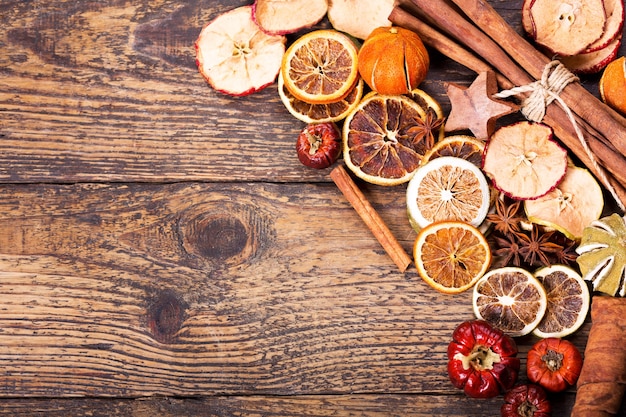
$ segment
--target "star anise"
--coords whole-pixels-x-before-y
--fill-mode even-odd
[[[519,200],[512,201],[504,196],[497,199],[495,205],[495,212],[487,215],[487,220],[493,223],[493,226],[495,230],[505,235],[518,233],[520,230],[520,222],[522,218],[518,215],[521,207],[521,201]]]
[[[575,264],[578,254],[575,249],[577,248],[578,244],[576,241],[568,239],[564,237],[561,240],[556,242],[561,246],[562,249],[556,252],[554,255],[557,264],[558,263],[567,265],[571,265]]]
[[[408,129],[408,134],[415,135],[413,140],[416,142],[424,141],[424,146],[428,149],[433,148],[435,141],[435,132],[439,132],[439,131],[443,124],[444,120],[443,118],[439,118],[435,111],[431,108],[428,108],[424,117],[415,119],[416,124]]]
[[[522,262],[522,256],[520,252],[520,247],[516,237],[513,233],[502,237],[494,236],[493,238],[497,246],[497,247],[493,252],[501,265],[506,266],[511,265],[520,266]]]
[[[538,226],[533,224],[530,233],[517,233],[516,236],[520,246],[519,252],[523,256],[523,260],[531,266],[539,265],[548,266],[552,265],[548,255],[557,253],[563,249],[563,247],[551,240],[555,232],[553,231],[545,232],[541,233]]]

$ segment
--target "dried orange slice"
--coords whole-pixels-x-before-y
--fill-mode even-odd
[[[441,157],[433,160],[419,168],[409,182],[406,193],[408,214],[412,225],[418,229],[436,221],[455,220],[467,222],[474,226],[479,226],[486,217],[490,207],[490,191],[488,181],[480,169],[472,163],[464,159],[455,157]]]
[[[618,295],[622,297],[626,296],[626,219],[616,213],[595,221],[584,229],[580,244],[575,251],[579,254],[577,261],[584,280],[591,281],[593,285],[593,290],[613,296]]]
[[[539,280],[526,270],[518,267],[502,267],[490,271],[477,281],[474,287],[472,303],[476,317],[487,321],[496,327],[513,337],[523,336],[534,330],[546,312],[547,306],[547,294]]]
[[[432,287],[443,293],[450,294],[460,293],[472,287],[488,269],[491,261],[491,251],[485,238],[479,230],[465,222],[455,221],[446,221],[429,224],[419,232],[414,245],[413,255],[418,272],[421,278]]]
[[[405,96],[389,96],[377,94],[370,94],[365,96],[356,108],[345,118],[343,126],[343,155],[346,166],[357,176],[368,182],[379,185],[391,186],[408,182],[418,167],[423,156],[433,145],[432,141],[415,133],[414,129],[419,127],[426,113],[416,102]]]
[[[607,105],[621,113],[626,115],[626,57],[622,56],[608,64],[605,68],[599,82],[599,91],[602,99]]]
[[[553,138],[553,131],[548,125],[523,121],[501,127],[490,137],[486,145],[483,161],[483,170],[492,180],[494,187],[510,197],[523,200],[541,197],[556,187],[565,175],[567,168],[567,151],[558,144]]]
[[[458,157],[469,161],[478,167],[482,167],[482,157],[485,145],[483,141],[468,135],[453,135],[444,138],[436,143],[430,151],[423,158],[422,163],[424,164],[436,158],[444,156]]]
[[[330,29],[323,29],[310,32],[296,39],[287,50],[284,55],[281,68],[284,85],[295,98],[306,102],[316,104],[326,104],[340,100],[350,93],[358,78],[358,69],[357,60],[358,52],[357,47],[351,38],[340,32]]]
[[[554,265],[540,269],[533,274],[540,282],[546,291],[547,297],[547,307],[545,315],[533,331],[534,335],[542,338],[555,337],[560,338],[570,335],[580,328],[584,322],[590,306],[590,296],[588,287],[580,275],[570,267],[563,265]]]
[[[284,85],[282,74],[278,74],[278,92],[282,102],[291,115],[300,120],[308,124],[313,123],[338,122],[344,119],[359,103],[363,96],[364,84],[363,80],[359,79],[356,84],[346,97],[336,102],[325,104],[311,104],[298,99],[293,96]]]
[[[599,219],[602,213],[604,205],[604,199],[601,187],[589,171],[583,168],[573,166],[569,166],[563,179],[556,188],[538,199],[524,201],[524,208],[529,221],[558,230],[571,240],[579,240],[583,234],[583,229],[593,221]]]

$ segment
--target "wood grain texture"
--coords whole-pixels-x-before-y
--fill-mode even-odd
[[[497,416],[501,400],[478,401],[467,399],[447,381],[445,350],[455,325],[473,316],[469,294],[440,295],[421,281],[413,268],[401,274],[329,177],[329,170],[314,170],[301,166],[295,154],[295,138],[303,125],[290,116],[278,99],[275,85],[251,96],[233,99],[210,89],[195,68],[193,44],[202,26],[221,12],[249,2],[236,0],[54,1],[0,1],[0,205],[0,415],[184,416]],[[415,234],[406,218],[404,189],[358,184],[405,250],[411,254]],[[434,52],[429,77],[421,87],[438,99],[447,113],[450,109],[442,80],[469,85],[476,75]],[[518,28],[521,0],[490,1]],[[554,398],[557,416],[569,415],[574,397],[573,389]],[[584,350],[590,323],[569,339]],[[525,354],[536,339],[530,336],[518,340],[523,367]],[[595,78],[585,80],[593,91]]]

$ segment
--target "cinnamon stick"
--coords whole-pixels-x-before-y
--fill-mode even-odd
[[[592,325],[585,350],[583,366],[577,384],[577,390],[575,402],[571,417],[602,417],[617,416],[626,391],[626,324],[624,320],[626,313],[626,299],[622,298],[595,295],[592,299],[591,314]]]
[[[383,220],[369,202],[347,172],[343,166],[339,165],[331,171],[330,176],[340,190],[353,207],[393,261],[401,271],[399,272],[405,272],[412,260],[393,235]]]
[[[493,69],[490,65],[466,50],[447,36],[424,22],[422,18],[427,19],[473,50],[480,50],[490,64],[497,64],[496,69],[506,75],[498,74],[498,82],[502,89],[508,89],[515,85],[524,85],[534,81],[531,77],[504,53],[500,47],[443,0],[404,0],[399,3],[409,12],[396,5],[389,17],[394,24],[408,28],[419,34],[426,44],[477,73]],[[590,158],[580,141],[568,116],[560,106],[548,106],[544,122],[554,129],[557,136],[607,188],[612,187],[617,197],[622,203],[626,203],[626,159],[594,129],[585,121],[578,118],[577,122],[581,125],[584,138],[598,161],[610,174],[606,181],[602,181],[603,174]]]

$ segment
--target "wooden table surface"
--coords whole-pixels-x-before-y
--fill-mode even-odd
[[[276,84],[245,98],[232,98],[212,90],[197,72],[193,44],[202,26],[222,12],[250,1],[224,0],[150,0],[136,1],[12,0],[0,2],[0,238],[0,415],[186,416],[497,416],[503,399],[473,400],[451,386],[446,372],[446,348],[455,325],[473,317],[470,293],[443,296],[424,284],[413,267],[401,274],[328,176],[329,170],[314,170],[300,165],[295,153],[295,139],[303,124],[290,116],[278,98]],[[408,253],[416,236],[407,222],[403,186],[388,188],[358,183]],[[476,75],[433,51],[431,72],[421,87],[438,99],[447,113],[450,108],[443,81],[469,84]],[[492,0],[492,4],[519,30],[520,0]],[[576,394],[573,389],[553,397],[555,416],[568,416]],[[526,352],[537,339],[531,336],[517,339],[524,371]],[[590,326],[589,321],[570,340],[584,350]],[[591,91],[597,92],[597,76],[582,80]]]

